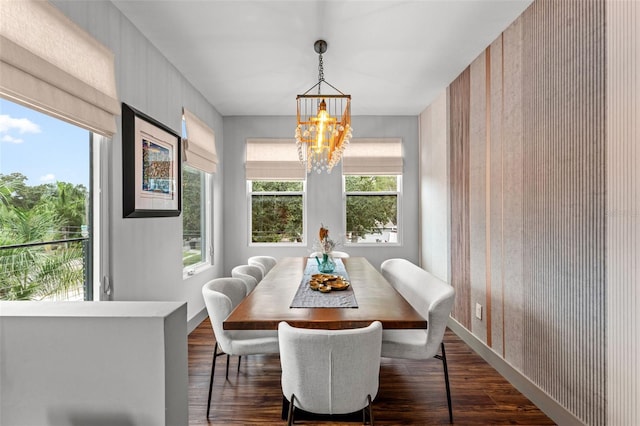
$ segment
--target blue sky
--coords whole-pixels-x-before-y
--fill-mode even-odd
[[[82,184],[89,188],[89,164],[90,132],[52,117],[0,98],[0,173],[4,175],[19,172],[29,177],[25,184],[32,186],[59,181]]]

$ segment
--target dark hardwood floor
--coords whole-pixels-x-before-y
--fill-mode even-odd
[[[189,335],[189,425],[270,424],[286,424],[280,419],[282,403],[279,357],[275,355],[260,355],[244,357],[237,373],[237,357],[231,357],[229,380],[225,380],[225,356],[217,359],[210,419],[206,419],[208,384],[214,340],[210,322],[206,320]],[[455,425],[487,425],[508,424],[549,425],[554,423],[454,334],[448,329],[445,339],[451,386],[454,420]],[[373,406],[375,421],[377,425],[443,425],[449,423],[444,381],[441,362],[435,359],[423,361],[397,360],[383,358],[381,362],[380,389]],[[334,424],[325,422],[309,421],[296,421],[296,424]]]

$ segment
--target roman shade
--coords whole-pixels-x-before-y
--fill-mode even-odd
[[[115,116],[121,114],[115,83],[114,54],[49,3],[44,1],[25,0],[21,1],[2,1],[0,19],[0,94],[6,98],[111,138],[116,131]]]
[[[402,175],[403,169],[402,142],[400,138],[357,138],[352,140],[345,150],[343,156],[343,174],[352,175]]]
[[[217,157],[215,143],[215,136],[213,130],[196,116],[185,108],[183,108],[183,115],[185,122],[187,137],[183,142],[184,159],[184,163],[199,170],[209,173],[215,173],[217,170]]]
[[[306,176],[306,171],[299,158],[295,142],[293,139],[247,139],[246,144],[246,180],[304,180]]]

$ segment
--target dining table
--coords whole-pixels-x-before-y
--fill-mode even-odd
[[[350,286],[338,296],[349,296],[353,303],[347,307],[295,307],[299,296],[308,290],[310,276],[316,259],[307,257],[288,257],[280,259],[277,263],[264,277],[253,291],[245,297],[223,322],[223,328],[227,330],[277,330],[279,322],[284,321],[294,327],[322,329],[344,329],[365,327],[374,321],[380,321],[385,329],[427,329],[427,320],[420,315],[365,257],[354,257],[336,259],[339,269],[334,274],[346,275],[344,279]],[[318,293],[311,295],[321,302],[323,297],[329,297],[330,293]]]

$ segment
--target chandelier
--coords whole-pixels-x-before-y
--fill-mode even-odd
[[[352,96],[344,94],[324,79],[323,56],[327,49],[327,43],[323,40],[319,40],[314,43],[314,51],[319,54],[319,68],[318,82],[303,94],[297,96],[297,124],[295,135],[299,158],[309,174],[313,170],[320,174],[325,169],[329,174],[333,167],[341,160],[344,149],[349,142],[352,136],[350,101]],[[323,82],[335,92],[327,94],[321,94],[321,86]],[[309,93],[317,87],[317,95]]]

